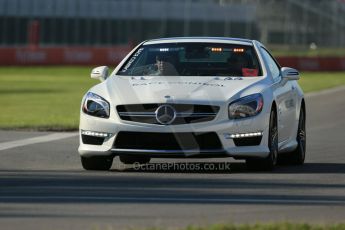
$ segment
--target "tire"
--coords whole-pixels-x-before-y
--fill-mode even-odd
[[[252,158],[246,160],[246,164],[248,169],[250,170],[271,171],[274,169],[277,163],[278,153],[278,132],[277,117],[276,113],[273,109],[270,114],[269,128],[268,145],[270,151],[269,155],[265,158],[264,159]]]
[[[95,157],[81,157],[81,161],[82,165],[85,170],[93,170],[106,171],[110,169],[112,165],[113,161],[113,157],[103,156],[99,156]]]
[[[296,138],[297,144],[298,142],[297,148],[293,151],[285,154],[280,157],[279,158],[279,164],[286,165],[300,165],[304,164],[306,151],[306,119],[305,110],[301,107],[299,118],[298,128]]]
[[[151,159],[150,157],[142,156],[134,156],[120,155],[119,158],[122,163],[127,164],[132,164],[136,163],[143,164],[149,163]]]

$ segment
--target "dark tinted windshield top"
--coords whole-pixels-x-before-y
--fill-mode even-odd
[[[138,76],[212,76],[236,76],[253,77],[262,75],[261,69],[254,48],[251,46],[226,44],[208,43],[171,43],[165,44],[144,45],[137,49],[122,67],[118,73],[119,75]]]

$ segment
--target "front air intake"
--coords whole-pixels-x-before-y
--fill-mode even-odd
[[[262,137],[263,136],[255,136],[253,137],[236,138],[233,138],[234,144],[237,146],[253,146],[260,145]]]
[[[213,132],[201,133],[159,133],[137,132],[125,132],[123,131],[118,133],[114,144],[114,148],[119,149],[133,149],[156,150],[198,150],[202,151],[207,150],[222,150],[222,145],[217,134]]]
[[[82,141],[84,144],[97,145],[102,145],[104,141],[105,138],[103,137],[99,137],[87,135],[82,134]]]

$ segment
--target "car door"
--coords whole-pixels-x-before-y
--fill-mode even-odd
[[[294,126],[295,116],[295,105],[296,101],[294,98],[294,92],[293,88],[294,86],[291,81],[282,81],[281,76],[280,67],[276,61],[266,49],[262,47],[262,53],[264,58],[266,62],[266,65],[272,76],[274,83],[272,87],[274,96],[276,100],[278,117],[278,137],[279,143],[286,141],[290,138],[292,130]]]

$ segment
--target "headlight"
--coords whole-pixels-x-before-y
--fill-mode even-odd
[[[99,96],[93,93],[88,92],[86,96],[82,107],[83,112],[89,115],[104,118],[109,118],[110,111],[109,108],[110,107],[108,102],[106,100]]]
[[[260,113],[263,107],[263,98],[261,94],[257,93],[258,94],[253,94],[239,99],[232,102],[229,106],[229,119],[236,119],[245,118],[249,117],[254,116]]]

